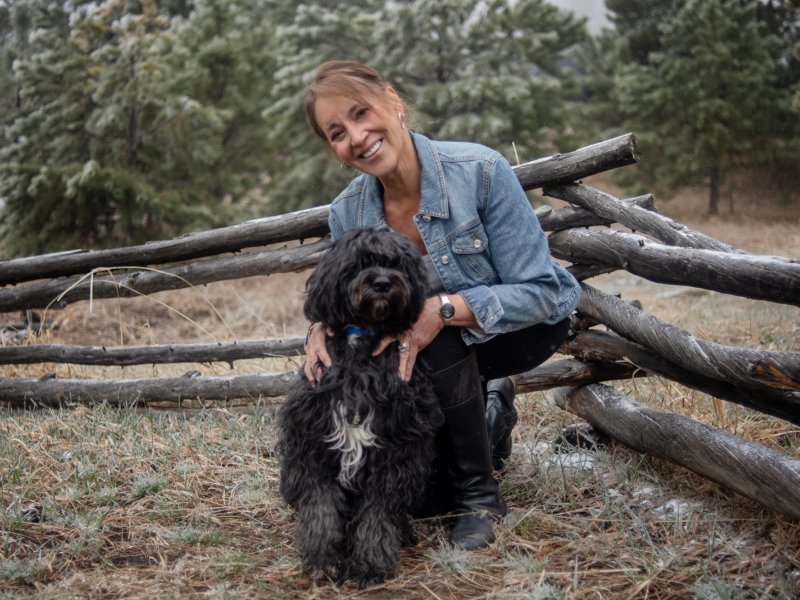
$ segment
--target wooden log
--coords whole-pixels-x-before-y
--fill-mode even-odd
[[[544,193],[582,207],[589,210],[611,222],[617,222],[633,230],[647,234],[668,245],[736,253],[743,253],[742,250],[693,230],[669,218],[630,203],[624,202],[608,194],[589,186],[578,184],[569,184],[561,186],[546,187]]]
[[[634,365],[652,375],[663,376],[684,385],[721,399],[783,419],[800,426],[800,395],[779,389],[762,389],[756,390],[723,382],[701,375],[672,362],[655,352],[612,333],[601,331],[590,330],[581,332],[565,343],[565,350],[582,361],[613,361],[628,360]]]
[[[762,361],[770,361],[795,381],[800,375],[800,353],[763,351],[725,346],[698,338],[685,331],[611,295],[602,292],[586,284],[581,284],[581,294],[578,311],[592,319],[602,323],[623,337],[639,344],[672,362],[694,372],[716,380],[736,385],[743,385],[755,390],[772,390],[783,385],[784,381],[770,382],[765,374],[755,378],[750,373],[752,365]],[[792,399],[800,399],[799,387],[792,392]]]
[[[611,225],[614,221],[600,216],[591,210],[584,208],[566,207],[559,209],[541,212],[537,208],[537,214],[541,226],[544,231],[557,231],[570,228]],[[637,206],[646,211],[655,209],[654,197],[649,194],[620,201],[620,202]]]
[[[579,281],[583,281],[587,279],[619,270],[617,267],[608,265],[575,264],[574,264],[567,267],[567,270]]]
[[[105,275],[94,273],[89,276],[75,277],[0,289],[0,312],[7,312],[23,309],[62,307],[75,302],[92,298],[113,298],[146,295],[162,291],[180,289],[219,281],[270,274],[300,271],[317,264],[331,242],[322,240],[318,242],[298,247],[254,253],[246,253],[236,256],[198,261],[160,270],[142,270],[138,269]]]
[[[156,402],[180,402],[189,400],[208,401],[227,401],[236,399],[283,396],[301,374],[298,370],[279,374],[220,377],[195,376],[197,372],[191,372],[185,376],[123,380],[96,380],[44,378],[38,379],[0,377],[0,401],[12,407],[52,407],[72,404],[95,405],[105,402],[112,406],[141,406]]]
[[[304,338],[297,337],[285,339],[238,341],[223,343],[195,344],[177,344],[113,347],[97,346],[39,345],[0,347],[0,364],[64,363],[73,364],[115,366],[126,366],[146,364],[203,363],[223,362],[232,364],[236,360],[289,356],[298,356],[304,354]]]
[[[527,393],[535,391],[541,391],[564,386],[574,386],[600,382],[646,376],[648,374],[634,365],[610,361],[606,362],[597,361],[588,363],[573,359],[564,359],[546,363],[524,373],[514,376],[515,390],[519,393]]]
[[[76,250],[0,261],[0,285],[86,273],[98,268],[141,266],[171,263],[243,250],[242,249],[325,236],[329,231],[327,223],[330,206],[322,206],[277,216],[257,219],[232,226],[195,233],[168,240],[148,242],[142,245],[96,251]]]
[[[550,249],[555,257],[575,263],[599,264],[620,268],[655,282],[691,286],[743,297],[800,306],[800,262],[778,257],[728,253],[716,251],[668,246],[654,242],[642,236],[620,231],[571,229],[554,233],[549,236]]]
[[[769,448],[743,440],[726,432],[682,416],[644,406],[602,384],[594,384],[587,387],[562,389],[556,392],[555,401],[562,408],[585,419],[595,427],[637,451],[648,453],[687,468],[775,511],[795,519],[800,519],[800,461]]]
[[[604,141],[564,154],[559,154],[526,163],[513,168],[523,188],[528,190],[548,185],[555,185],[572,182],[594,174],[635,163],[639,160],[640,152],[636,139],[632,134],[627,134]]]
[[[97,268],[155,265],[189,260],[299,239],[308,239],[325,235],[328,231],[327,220],[330,208],[326,205],[278,216],[253,220],[237,225],[182,236],[174,239],[115,249],[92,251],[78,250],[0,261],[0,285],[87,273]],[[597,173],[636,162],[640,156],[634,135],[627,134],[564,154],[545,157],[513,168],[523,188],[529,190],[548,184],[572,181]]]

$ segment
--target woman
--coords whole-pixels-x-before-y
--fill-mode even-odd
[[[458,516],[449,537],[454,546],[467,550],[485,547],[495,540],[491,521],[507,512],[492,472],[510,453],[510,434],[517,417],[513,407],[513,386],[507,376],[533,368],[551,356],[566,336],[570,314],[578,303],[579,284],[552,259],[544,234],[510,165],[497,152],[477,144],[432,141],[407,128],[407,107],[392,86],[366,65],[348,61],[330,61],[320,66],[306,92],[306,113],[311,127],[342,162],[361,172],[332,203],[329,222],[334,239],[352,228],[390,228],[401,233],[418,246],[425,259],[432,292],[417,323],[397,340],[384,340],[379,351],[391,343],[400,342],[400,375],[407,380],[419,355],[428,363],[446,421],[438,439],[444,478],[432,484],[434,512],[454,511]],[[325,331],[316,323],[309,328],[305,373],[312,384],[332,361],[325,348]]]

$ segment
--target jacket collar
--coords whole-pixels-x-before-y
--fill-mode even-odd
[[[421,180],[420,184],[421,198],[419,213],[439,218],[449,218],[449,209],[447,193],[441,161],[432,141],[420,134],[410,132],[421,168]],[[377,228],[387,228],[382,206],[382,187],[376,177],[368,176],[361,195],[358,218],[360,226],[370,226],[377,210],[379,223]]]

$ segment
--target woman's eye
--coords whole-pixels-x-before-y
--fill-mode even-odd
[[[366,107],[361,107],[356,111],[355,116],[358,120],[359,119],[366,115],[369,109]]]
[[[342,132],[336,131],[330,135],[330,141],[333,142],[340,140],[342,136]]]

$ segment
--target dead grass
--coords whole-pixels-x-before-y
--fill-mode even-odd
[[[547,393],[519,397],[520,424],[515,431],[515,450],[501,485],[511,511],[493,548],[473,553],[455,552],[444,544],[446,524],[437,519],[416,522],[420,543],[405,550],[398,578],[367,590],[309,579],[302,572],[292,545],[294,518],[278,495],[273,401],[198,410],[113,410],[106,407],[0,413],[0,598],[365,598],[603,599],[607,598],[800,599],[800,523],[781,517],[686,470],[616,445],[583,450],[557,444],[563,428],[577,420],[556,408]],[[304,273],[233,282],[132,300],[83,303],[45,315],[59,326],[35,341],[109,345],[225,340],[303,335],[305,324],[300,313]],[[647,310],[707,339],[738,346],[800,351],[800,321],[798,309],[673,286],[653,285],[621,272],[594,282],[607,290],[641,300]],[[800,458],[800,428],[709,397],[661,378],[617,384],[639,401],[689,416]],[[710,220],[692,214],[693,193],[660,206],[662,212],[686,210],[680,221],[750,251],[800,258],[800,230],[797,215],[753,221],[738,215]],[[227,365],[183,365],[118,369],[55,365],[0,367],[5,376],[122,377],[175,374],[194,368],[206,373],[231,373]],[[297,365],[276,360],[236,363],[235,373],[273,372]]]

